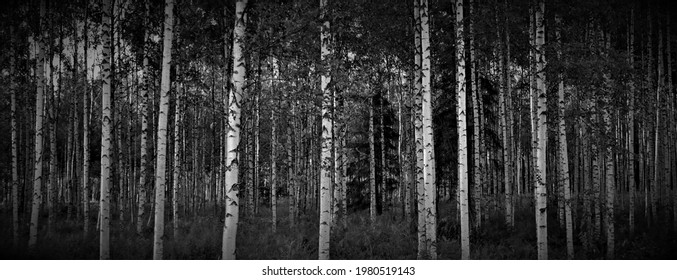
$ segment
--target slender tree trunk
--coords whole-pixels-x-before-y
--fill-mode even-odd
[[[111,27],[112,23],[111,14],[111,0],[105,0],[103,8],[103,25],[101,30],[103,41],[103,55],[101,75],[103,80],[102,99],[102,123],[101,166],[99,218],[100,222],[99,232],[100,238],[99,253],[100,259],[110,259],[110,191],[112,183],[112,129],[113,125],[112,120],[112,101],[113,99],[111,89],[112,80],[111,65],[112,60],[111,45]]]
[[[332,129],[334,95],[333,90],[328,87],[331,80],[331,67],[328,61],[332,52],[330,29],[330,24],[327,5],[329,0],[320,0],[321,19],[324,21],[321,27],[321,60],[324,68],[321,76],[322,106],[321,161],[320,202],[319,248],[319,260],[327,260],[331,257],[329,253],[330,247],[332,184],[332,167],[333,127]]]
[[[44,108],[44,101],[46,88],[45,65],[46,61],[45,52],[45,43],[47,35],[46,29],[47,23],[45,15],[46,11],[46,5],[44,0],[40,1],[40,28],[41,32],[38,44],[39,49],[36,76],[38,81],[36,97],[35,118],[34,159],[33,188],[30,227],[29,232],[29,242],[28,244],[29,250],[33,250],[37,242],[38,220],[39,216],[40,204],[42,200],[41,189],[42,185],[43,167],[43,130]]]
[[[166,0],[164,13],[165,17],[163,39],[163,51],[161,84],[160,103],[157,133],[157,142],[155,184],[155,205],[153,258],[158,260],[163,258],[164,222],[166,181],[167,159],[168,114],[169,114],[171,80],[170,79],[170,67],[172,60],[172,49],[174,22],[174,0]]]
[[[145,0],[146,18],[144,36],[142,77],[140,106],[141,122],[141,131],[140,156],[141,154],[139,183],[138,206],[136,229],[137,234],[141,234],[143,230],[143,221],[145,214],[147,184],[148,162],[148,138],[149,132],[148,128],[149,120],[149,110],[148,112],[150,78],[149,57],[150,48],[149,43],[149,30],[150,28],[148,20],[150,12],[149,0]]]
[[[227,138],[226,179],[226,209],[224,227],[222,242],[222,259],[235,259],[237,226],[239,217],[238,209],[239,199],[238,201],[239,183],[238,179],[239,171],[239,164],[237,160],[237,151],[239,150],[240,138],[240,128],[241,104],[246,71],[245,66],[244,53],[245,22],[244,17],[247,0],[238,0],[236,4],[236,15],[233,36],[233,72],[232,81],[233,87],[229,94],[229,109]]]
[[[477,73],[476,74],[477,67],[475,50],[474,17],[474,0],[470,0],[468,4],[469,12],[471,18],[468,25],[468,33],[470,37],[469,42],[470,53],[471,81],[471,92],[473,111],[473,130],[474,134],[473,145],[473,184],[474,182],[473,190],[474,210],[475,214],[474,219],[474,228],[479,229],[481,222],[481,182],[482,178],[480,162],[481,162],[480,149],[480,132],[481,128],[480,123],[480,109],[480,94],[478,90]]]
[[[559,145],[558,150],[558,154],[559,188],[563,190],[564,194],[564,200],[567,248],[567,259],[574,259],[573,228],[573,224],[571,206],[571,193],[570,180],[569,165],[567,145],[566,124],[564,116],[565,107],[564,82],[564,77],[562,72],[558,72],[558,78],[559,82],[558,87],[558,115],[559,119],[558,126]],[[559,14],[555,16],[556,26],[557,54],[557,59],[562,60],[561,19]]]
[[[538,134],[537,161],[537,183],[535,187],[536,204],[535,211],[536,216],[537,238],[538,259],[548,259],[547,232],[547,192],[545,182],[547,177],[546,170],[547,130],[546,84],[545,69],[545,50],[543,46],[545,43],[545,19],[544,21],[545,5],[544,0],[538,0],[537,4],[535,17],[536,33],[535,47],[536,63],[536,93],[538,98],[537,111],[538,120],[537,127]]]
[[[341,165],[341,171],[340,169],[342,179],[341,182],[341,212],[343,227],[345,230],[348,226],[347,201],[347,190],[348,172],[347,174],[348,167],[347,154],[345,150],[346,142],[347,126],[344,121],[342,128],[340,141]],[[342,112],[345,114],[345,111]]]
[[[508,167],[509,161],[509,148],[507,115],[506,104],[507,102],[506,97],[509,91],[507,86],[508,72],[508,62],[506,59],[506,50],[507,43],[500,27],[496,31],[499,42],[497,49],[499,62],[499,67],[498,71],[499,79],[499,127],[500,131],[498,131],[501,139],[502,150],[501,159],[503,167],[502,174],[503,175],[502,182],[504,193],[504,217],[506,225],[510,228],[512,227],[512,217],[510,201],[510,186],[509,181],[510,171]],[[498,14],[495,22],[499,24]],[[507,5],[505,7],[507,11]]]
[[[185,140],[181,138],[181,128],[183,121],[183,110],[182,105],[183,85],[179,82],[176,87],[176,96],[174,124],[174,154],[173,158],[174,160],[172,184],[173,184],[172,191],[172,198],[173,236],[174,240],[178,240],[179,236],[179,199],[180,179],[182,168],[182,164],[180,150],[181,143]],[[178,64],[177,67],[177,76],[180,75]]]
[[[456,58],[457,62],[456,83],[456,95],[457,101],[456,112],[458,119],[457,127],[459,135],[458,158],[459,165],[458,170],[459,185],[461,228],[461,259],[465,260],[469,259],[470,250],[469,247],[469,227],[468,186],[468,166],[469,166],[467,137],[466,102],[465,55],[463,22],[464,18],[463,9],[463,0],[456,0]]]
[[[12,209],[12,226],[13,246],[16,248],[19,244],[19,205],[18,186],[19,182],[18,171],[18,147],[19,141],[18,137],[17,116],[17,102],[16,97],[17,91],[15,74],[14,73],[10,75],[11,113],[11,131],[12,175],[11,191]],[[15,57],[19,55],[18,50],[16,46],[15,29],[14,25],[10,25],[10,43],[11,47],[10,56],[10,69],[16,69]]]
[[[279,68],[277,59],[273,56],[271,60],[272,72],[271,90],[274,92],[271,101],[271,118],[270,116],[271,124],[271,171],[271,203],[272,221],[271,221],[273,233],[276,233],[277,225],[277,163],[276,159],[277,151],[277,135],[276,131],[277,127],[277,121],[276,108],[278,107],[279,103],[276,96],[276,91],[275,91],[279,77]],[[288,149],[292,146],[288,145]]]
[[[420,16],[421,18],[421,48],[422,54],[421,58],[422,100],[423,146],[424,150],[423,153],[425,180],[425,202],[426,224],[426,236],[427,250],[431,259],[437,259],[436,246],[436,193],[435,170],[436,166],[435,162],[432,114],[431,75],[430,41],[428,4],[428,0],[422,0]]]
[[[628,142],[629,150],[629,179],[628,185],[629,193],[629,215],[628,219],[629,223],[629,231],[631,236],[634,235],[635,225],[635,192],[636,188],[635,184],[636,180],[635,175],[635,163],[636,153],[634,140],[635,136],[635,104],[634,99],[635,95],[634,74],[630,81],[630,92],[628,98],[629,102],[628,125]],[[634,9],[631,9],[631,12],[629,28],[629,33],[628,56],[630,67],[634,70]]]
[[[373,99],[370,97],[368,107],[369,105],[369,120],[368,118],[369,126],[369,148],[370,150],[369,155],[370,177],[369,175],[370,193],[370,221],[373,228],[376,222],[376,211],[377,213],[376,205],[377,195],[376,197],[375,166],[375,158],[374,123],[373,125],[374,119]]]
[[[297,146],[297,154],[298,152],[298,143],[293,142],[292,136],[293,132],[296,132],[295,109],[294,102],[290,100],[288,103],[289,109],[291,113],[288,119],[287,134],[287,181],[288,203],[288,213],[290,224],[290,228],[294,228],[295,218],[295,211],[298,211],[298,204],[296,192],[298,192],[298,187],[297,183],[298,179],[296,175],[298,173],[294,170],[295,166],[298,170],[298,166],[297,162],[301,159],[298,157],[293,157],[292,151],[295,145]],[[296,142],[300,140],[298,138]]]
[[[414,26],[415,42],[415,71],[414,75],[415,85],[415,103],[414,108],[415,138],[416,160],[416,193],[418,220],[417,221],[418,243],[418,251],[417,258],[422,259],[426,257],[427,244],[426,235],[425,193],[424,169],[423,146],[423,130],[422,107],[422,78],[421,65],[422,61],[421,54],[421,33],[420,0],[414,0],[414,14],[415,22]]]
[[[50,149],[49,156],[49,181],[47,189],[47,199],[48,221],[47,232],[49,236],[54,229],[54,221],[55,211],[54,211],[56,199],[55,191],[57,190],[57,177],[58,173],[57,166],[57,154],[56,131],[57,123],[56,125],[57,118],[55,110],[56,105],[56,94],[51,90],[49,95],[50,101],[48,106],[46,106],[46,111],[48,112],[47,121],[49,129],[49,145]],[[66,154],[67,156],[71,145],[68,144]],[[70,218],[70,206],[69,208],[67,217]],[[67,194],[70,187],[63,191]],[[50,73],[53,73],[54,69],[50,67]],[[68,179],[68,187],[72,183]],[[68,137],[68,142],[72,141],[70,137]],[[71,198],[68,195],[66,199]]]

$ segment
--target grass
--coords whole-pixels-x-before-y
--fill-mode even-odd
[[[370,225],[368,209],[349,213],[348,228],[335,227],[331,234],[331,259],[416,259],[417,239],[415,223],[403,221],[400,214],[389,212],[377,217],[375,226]],[[284,200],[279,205],[277,231],[272,233],[269,208],[261,208],[257,215],[242,218],[238,228],[237,253],[238,259],[316,259],[318,244],[318,215],[303,215],[297,219],[295,226],[290,226],[286,204]],[[28,228],[22,227],[20,244],[17,248],[12,245],[10,212],[0,212],[0,259],[98,259],[98,233],[94,232],[85,237],[82,232],[82,221],[66,220],[65,215],[57,217],[55,229],[48,235],[46,225],[46,215],[41,216],[38,245],[32,253],[26,249]],[[524,207],[516,212],[514,228],[510,229],[504,225],[503,217],[498,210],[491,214],[479,230],[471,232],[471,259],[536,259],[536,238],[535,225],[532,209]],[[164,254],[165,259],[219,259],[221,255],[222,217],[215,217],[212,211],[205,211],[208,215],[182,218],[178,238],[172,236],[171,219],[167,218]],[[639,220],[636,234],[631,237],[626,228],[625,214],[618,213],[616,224],[616,255],[618,259],[677,259],[677,245],[676,234],[668,229],[669,225],[658,225],[650,230]],[[152,259],[153,234],[152,228],[148,228],[140,235],[135,232],[132,223],[113,220],[111,227],[111,259]],[[459,226],[457,220],[451,213],[457,213],[451,202],[443,202],[438,209],[438,259],[460,259]],[[549,254],[550,259],[566,259],[566,233],[557,225],[555,213],[550,213],[548,234]],[[604,259],[604,245],[603,240],[593,244],[592,248],[584,252],[576,231],[575,242],[577,259]]]

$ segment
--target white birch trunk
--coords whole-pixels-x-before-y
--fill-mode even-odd
[[[470,255],[469,240],[470,233],[468,194],[469,189],[468,178],[468,165],[469,167],[467,136],[466,88],[465,65],[464,31],[463,24],[464,19],[463,8],[463,0],[456,0],[456,58],[457,62],[456,85],[456,95],[457,101],[456,110],[456,114],[458,118],[457,129],[459,134],[458,159],[458,173],[459,187],[460,209],[461,243],[461,259],[468,260]]]
[[[327,0],[320,0],[321,19],[324,21],[321,27],[321,60],[324,68],[321,77],[322,106],[321,161],[320,202],[319,248],[319,260],[328,260],[330,257],[329,253],[330,245],[332,186],[332,162],[333,130],[332,126],[333,96],[333,91],[328,88],[331,79],[329,57],[331,54],[331,46],[330,23],[328,13]]]
[[[164,222],[166,182],[167,158],[168,115],[169,113],[171,80],[170,79],[170,68],[172,57],[172,47],[174,20],[174,0],[166,0],[165,4],[164,17],[163,54],[162,64],[160,102],[157,132],[156,159],[155,190],[154,234],[153,259],[158,260],[163,258]]]
[[[414,0],[414,14],[415,22],[414,26],[415,42],[415,62],[414,79],[415,89],[414,114],[416,161],[416,187],[417,215],[418,250],[417,257],[419,259],[425,258],[427,253],[426,226],[425,199],[424,162],[423,153],[424,151],[423,144],[422,99],[421,58],[421,33],[420,0]]]
[[[233,62],[232,88],[229,94],[229,107],[227,140],[226,177],[226,209],[222,241],[222,259],[234,260],[236,256],[236,237],[239,215],[238,210],[239,202],[238,198],[239,186],[238,176],[239,172],[238,153],[240,141],[240,129],[241,105],[245,78],[244,42],[245,32],[245,26],[244,13],[248,0],[238,0],[236,4],[236,15],[233,36],[233,48],[232,52]]]
[[[110,259],[110,190],[112,183],[112,129],[113,125],[112,120],[112,101],[113,99],[111,89],[111,64],[112,60],[111,47],[111,27],[112,23],[111,14],[111,0],[104,0],[103,13],[101,34],[103,39],[103,56],[101,68],[101,73],[103,81],[102,98],[102,105],[101,170],[100,188],[99,227],[99,253],[100,259]]]
[[[434,152],[434,144],[432,116],[431,73],[430,41],[428,0],[422,0],[420,13],[421,21],[421,68],[422,100],[423,148],[424,174],[425,202],[426,226],[426,242],[428,254],[431,259],[437,259],[436,246],[436,194],[435,171],[436,166]]]
[[[547,129],[546,85],[545,68],[545,51],[544,47],[545,41],[545,19],[544,21],[545,5],[544,0],[538,0],[537,4],[535,17],[536,33],[535,47],[536,65],[536,86],[538,117],[537,130],[537,136],[538,145],[536,153],[537,162],[536,183],[535,189],[536,203],[535,212],[536,218],[538,259],[548,259],[547,230],[547,192],[545,184],[547,176],[546,171]]]

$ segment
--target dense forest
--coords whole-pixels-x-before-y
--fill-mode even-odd
[[[13,1],[0,11],[0,131],[0,183],[0,259],[677,259],[677,125],[671,18],[675,13],[668,0],[624,1],[598,0],[406,0],[371,1],[349,0],[139,0]]]

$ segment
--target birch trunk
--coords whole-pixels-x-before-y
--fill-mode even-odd
[[[480,123],[480,100],[480,94],[478,90],[477,75],[476,71],[477,67],[475,49],[475,41],[474,26],[475,18],[470,18],[468,26],[468,33],[470,37],[469,41],[471,74],[471,91],[473,111],[473,130],[474,134],[473,145],[473,184],[474,182],[473,190],[474,210],[475,214],[474,219],[474,228],[479,229],[481,222],[481,191],[482,187],[481,182],[482,178],[480,162],[481,162],[480,149],[480,132],[481,128]],[[474,8],[474,0],[470,0],[468,4],[470,17],[475,17]]]
[[[322,107],[321,160],[320,205],[319,246],[319,260],[327,260],[331,257],[329,253],[330,247],[332,188],[333,183],[332,178],[332,164],[333,130],[332,126],[333,118],[333,102],[334,98],[333,91],[328,87],[332,77],[330,73],[331,69],[329,61],[331,53],[331,47],[330,22],[328,12],[328,0],[320,0],[321,19],[324,21],[321,27],[321,61],[324,68],[321,77]]]
[[[89,6],[87,3],[84,27],[84,62],[85,76],[83,96],[83,195],[82,199],[83,205],[83,212],[84,236],[88,236],[89,230],[89,162],[90,156],[89,145],[90,107],[89,82],[87,78],[88,66],[89,35],[88,29],[89,25]]]
[[[245,22],[244,18],[246,5],[248,0],[238,0],[236,4],[236,15],[233,36],[233,62],[232,89],[229,94],[229,107],[227,139],[226,178],[226,209],[222,241],[222,259],[235,259],[237,226],[239,217],[238,209],[239,201],[238,199],[239,185],[238,177],[239,173],[238,153],[240,141],[240,130],[241,104],[245,79],[244,41],[245,33]]]
[[[458,170],[460,206],[461,246],[461,259],[468,260],[470,255],[469,242],[469,227],[468,186],[468,171],[469,161],[468,157],[466,107],[466,90],[465,67],[465,55],[463,22],[464,18],[463,9],[463,0],[456,0],[456,56],[457,64],[456,81],[457,99],[456,112],[458,119],[457,127],[459,135],[458,158],[459,165]]]
[[[43,167],[43,130],[44,108],[44,101],[46,89],[45,65],[46,61],[45,52],[45,43],[47,35],[46,31],[47,25],[45,14],[46,14],[46,5],[44,0],[40,1],[40,28],[41,32],[38,44],[39,49],[36,76],[38,80],[36,99],[35,119],[34,164],[32,201],[29,234],[29,241],[28,246],[29,250],[33,250],[37,241],[38,222],[40,206],[42,199],[41,189],[42,185]]]
[[[172,45],[174,22],[174,0],[166,0],[165,4],[164,17],[163,53],[159,115],[158,120],[156,154],[155,193],[154,234],[153,259],[158,260],[163,258],[164,221],[166,181],[167,159],[168,116],[169,112],[171,83],[170,76],[172,57]]]
[[[571,205],[571,192],[567,144],[566,125],[564,115],[565,106],[564,83],[564,77],[562,72],[558,72],[558,78],[559,82],[558,87],[558,115],[559,119],[558,126],[559,145],[558,150],[558,154],[559,188],[563,190],[564,194],[564,200],[567,248],[567,258],[570,260],[574,258],[573,231],[573,225]],[[557,60],[562,60],[561,17],[558,15],[555,16],[556,26],[557,54]]]
[[[417,258],[421,259],[425,258],[427,248],[426,231],[425,198],[425,192],[423,148],[423,132],[422,109],[422,92],[421,65],[422,61],[421,42],[421,33],[420,0],[414,0],[414,14],[415,22],[414,26],[415,42],[415,68],[414,72],[415,88],[415,97],[414,114],[416,161],[416,189],[417,211],[418,217],[417,221],[418,243],[418,249]]]
[[[538,146],[536,153],[537,162],[536,183],[535,189],[536,203],[535,212],[536,218],[538,259],[548,259],[547,232],[547,192],[545,184],[547,176],[546,171],[547,129],[546,85],[545,68],[545,50],[543,47],[545,43],[545,22],[544,20],[545,6],[544,0],[538,0],[535,14],[536,36],[535,45],[536,67],[536,78],[537,110],[538,122],[536,127]]]
[[[279,70],[277,58],[272,57],[271,61],[272,71],[272,75],[271,88],[274,92],[271,101],[271,114],[270,118],[271,124],[271,184],[271,213],[272,219],[271,224],[273,233],[276,233],[277,225],[277,163],[276,159],[277,151],[277,121],[276,108],[280,105],[276,101],[276,96],[275,91],[279,77]]]
[[[136,232],[140,235],[143,230],[143,221],[145,214],[147,181],[148,165],[148,134],[149,114],[148,109],[149,95],[148,91],[150,82],[149,55],[150,50],[149,41],[149,29],[150,29],[148,20],[150,12],[149,0],[145,0],[146,18],[144,35],[143,66],[141,76],[142,76],[140,108],[141,118],[141,134],[140,153],[141,157],[139,183],[138,206],[136,226]]]
[[[434,144],[432,116],[431,75],[430,41],[428,0],[421,0],[421,9],[420,13],[421,21],[421,66],[422,102],[423,150],[424,171],[425,203],[426,225],[426,239],[428,255],[432,259],[437,259],[436,246],[436,197],[435,168]]]
[[[111,68],[112,56],[111,50],[112,46],[111,41],[111,27],[112,23],[111,14],[111,0],[104,0],[103,13],[101,34],[103,39],[103,56],[101,68],[101,75],[103,80],[102,97],[102,112],[101,163],[100,198],[99,217],[100,221],[99,232],[99,251],[100,259],[110,259],[110,190],[112,183],[112,130],[113,126],[112,119],[112,101],[113,99],[111,90],[112,78]]]
[[[176,97],[174,122],[174,153],[173,158],[174,160],[172,184],[172,197],[173,237],[176,242],[179,236],[179,190],[181,187],[180,182],[180,178],[182,170],[182,166],[180,150],[181,143],[185,140],[181,138],[181,127],[183,122],[182,99],[183,84],[177,84],[176,91]],[[177,66],[177,77],[179,74],[179,66]]]

